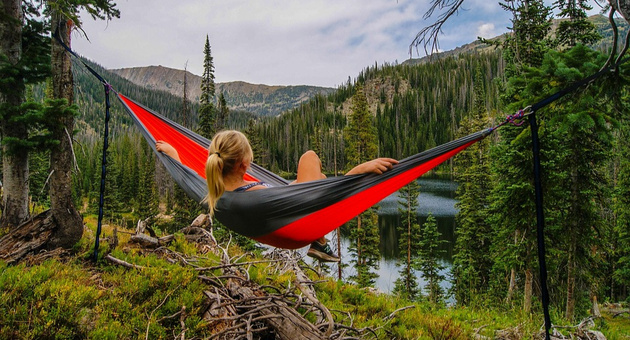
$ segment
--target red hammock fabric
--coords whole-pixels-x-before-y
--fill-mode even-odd
[[[205,179],[205,164],[208,154],[207,146],[203,146],[188,138],[161,117],[153,113],[137,103],[121,94],[118,94],[119,98],[123,101],[126,106],[144,126],[145,129],[153,136],[154,142],[161,140],[168,143],[174,147],[178,152],[181,162],[198,174],[201,178]],[[246,175],[246,180],[257,181],[257,179],[250,175]]]

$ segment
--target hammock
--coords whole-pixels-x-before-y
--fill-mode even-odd
[[[282,248],[293,249],[305,246],[334,230],[388,196],[490,133],[493,129],[487,129],[444,144],[402,160],[390,170],[381,175],[367,174],[334,177],[291,185],[284,179],[253,163],[244,179],[251,181],[264,181],[274,187],[263,190],[236,192],[226,191],[217,203],[215,218],[229,229],[263,243]],[[121,94],[116,94],[148,142],[174,179],[191,198],[201,203],[206,195],[205,164],[208,154],[209,140],[164,117]],[[170,144],[178,151],[181,163],[155,149],[155,144],[160,139]]]

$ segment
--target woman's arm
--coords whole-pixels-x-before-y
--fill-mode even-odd
[[[158,152],[162,152],[172,158],[180,162],[181,162],[179,155],[177,151],[173,146],[166,142],[160,140],[156,142],[156,149]]]
[[[388,170],[392,169],[394,164],[398,164],[397,160],[390,158],[379,158],[363,163],[350,170],[346,175],[353,175],[367,173],[372,173],[381,174]]]

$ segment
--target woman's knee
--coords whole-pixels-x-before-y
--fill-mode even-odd
[[[299,162],[298,167],[297,178],[296,182],[300,183],[325,178],[321,171],[321,161],[317,154],[313,151],[309,150],[302,155]]]
[[[317,164],[321,166],[321,161],[318,155],[312,150],[307,150],[301,157],[299,162],[302,163]]]

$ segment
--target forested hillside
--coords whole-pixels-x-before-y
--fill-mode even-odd
[[[459,122],[470,110],[473,98],[473,73],[478,70],[484,75],[479,80],[486,94],[483,100],[488,111],[493,112],[499,108],[499,93],[504,67],[500,53],[496,51],[488,53],[475,53],[452,57],[437,59],[433,62],[411,65],[375,65],[364,70],[353,80],[340,87],[337,92],[328,96],[318,96],[309,102],[274,119],[266,119],[255,128],[261,140],[261,149],[267,151],[257,160],[272,169],[294,172],[299,154],[311,148],[321,153],[326,171],[333,171],[336,163],[339,170],[346,168],[341,131],[346,124],[346,119],[350,106],[350,100],[358,84],[364,86],[371,112],[376,118],[380,155],[402,158],[453,139],[459,126]]]

